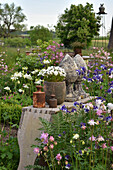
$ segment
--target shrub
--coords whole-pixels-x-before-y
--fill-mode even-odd
[[[31,46],[31,41],[27,39],[24,39],[20,37],[16,37],[12,38],[9,38],[5,39],[5,44],[6,46],[15,47],[25,47],[27,44],[27,46]]]
[[[1,116],[1,120],[4,122],[11,123],[11,124],[15,124],[19,125],[19,123],[22,111],[22,106],[14,103],[10,103],[9,105],[9,103],[1,102],[0,108],[1,114],[0,112]]]
[[[17,138],[9,137],[11,138],[7,139],[3,144],[2,142],[2,146],[0,143],[0,170],[16,170],[18,168],[19,160],[19,149],[18,145]],[[4,138],[7,134],[4,130]]]

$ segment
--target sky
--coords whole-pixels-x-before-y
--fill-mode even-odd
[[[48,27],[48,23],[51,30],[53,27],[53,26],[57,24],[58,18],[59,15],[64,13],[64,11],[67,7],[69,9],[71,5],[72,4],[76,5],[81,4],[86,5],[86,2],[93,4],[94,12],[96,13],[100,12],[99,11],[100,4],[104,4],[106,15],[103,16],[103,22],[105,26],[105,29],[103,30],[103,34],[106,34],[111,28],[111,23],[113,15],[113,0],[0,0],[1,5],[2,4],[6,3],[10,4],[14,2],[16,6],[21,6],[23,10],[23,12],[26,16],[27,17],[27,21],[24,23],[26,24],[28,29],[32,26],[42,25],[46,27]],[[102,29],[101,32],[102,34]]]

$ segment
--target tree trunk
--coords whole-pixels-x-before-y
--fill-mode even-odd
[[[112,23],[111,27],[110,36],[109,40],[108,49],[113,49],[113,17],[112,19]]]

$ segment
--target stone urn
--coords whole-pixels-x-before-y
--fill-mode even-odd
[[[59,105],[63,103],[66,97],[66,86],[65,81],[61,82],[50,82],[44,81],[44,88],[45,96],[45,100],[49,105],[49,99],[51,99],[51,95],[54,94],[56,99],[57,99],[57,104]]]

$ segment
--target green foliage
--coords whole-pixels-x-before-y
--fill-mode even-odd
[[[22,67],[28,67],[29,72],[34,70],[35,69],[41,69],[42,67],[42,65],[40,61],[40,56],[37,55],[39,54],[33,53],[31,54],[33,55],[25,55],[23,54],[18,57],[16,61],[17,61],[20,66],[19,65],[18,70],[22,70]]]
[[[13,2],[10,6],[8,3],[1,5],[3,6],[0,11],[1,21],[2,21],[1,26],[1,30],[0,32],[1,36],[6,37],[7,37],[11,34],[10,33],[11,26],[13,26],[14,29],[22,30],[25,26],[26,25],[22,24],[26,19],[26,17],[22,12],[22,8],[19,6],[16,7],[14,3]]]
[[[111,121],[106,124],[104,120],[105,119],[101,120],[101,123],[97,124],[96,125],[96,121],[99,122],[98,117],[95,111],[91,108],[93,105],[91,107],[90,102],[90,107],[89,112],[84,112],[86,108],[82,109],[82,104],[76,106],[76,109],[68,110],[64,105],[62,108],[63,111],[57,112],[57,114],[53,115],[52,118],[52,122],[48,122],[40,117],[40,120],[43,126],[44,127],[39,130],[42,130],[45,134],[46,136],[48,133],[48,137],[44,138],[44,133],[42,139],[40,138],[36,139],[38,145],[32,147],[36,147],[40,150],[38,156],[37,163],[36,165],[41,165],[39,160],[43,157],[48,166],[48,168],[56,169],[60,169],[61,166],[63,168],[61,169],[66,169],[66,160],[71,165],[70,169],[73,169],[75,167],[82,170],[87,169],[99,169],[97,168],[104,169],[109,169],[111,165],[112,159],[112,153],[109,149],[112,144],[110,135],[107,135],[111,133],[111,129],[112,123]],[[89,140],[89,139],[92,135],[92,134],[97,137],[96,141],[98,141],[97,143],[94,141]],[[56,156],[59,152],[61,156],[62,156],[60,161],[56,161]],[[89,122],[92,119],[96,120],[95,121],[95,125],[89,125],[88,121]],[[102,143],[103,145],[106,141],[107,148],[102,148]],[[102,136],[104,140],[98,140],[99,135],[103,135]],[[54,137],[53,141],[49,140],[52,135]],[[109,159],[108,160],[106,156],[107,154],[109,155]],[[109,113],[106,113],[105,117],[109,115]],[[42,142],[47,139],[47,143]],[[68,155],[68,160],[64,157]],[[82,126],[85,126],[85,129],[82,129]],[[53,145],[53,147],[51,150],[51,145]],[[87,103],[85,106],[88,107]],[[46,166],[45,169],[47,169]],[[47,150],[44,149],[46,148]],[[93,159],[93,164],[92,162]]]
[[[15,38],[10,38],[4,39],[5,41],[5,46],[16,47],[20,47],[31,46],[31,41],[28,39],[24,39],[20,37],[13,37]]]
[[[47,28],[43,26],[39,25],[35,27],[31,27],[31,29],[29,33],[30,33],[30,36],[32,44],[35,45],[37,44],[37,40],[39,39],[43,41],[48,41],[52,39],[52,32]]]
[[[19,123],[22,111],[22,106],[18,104],[15,104],[17,103],[13,101],[12,103],[10,100],[10,103],[5,102],[1,102],[0,108],[1,116],[1,120],[4,122],[10,123],[13,124],[13,123],[19,125]]]
[[[99,29],[100,25],[99,26],[100,21],[100,17],[95,17],[95,13],[93,11],[93,5],[88,3],[84,6],[81,4],[77,5],[79,6],[73,5],[71,5],[70,9],[67,9],[66,7],[65,13],[60,16],[56,28],[56,32],[58,36],[61,40],[64,43],[65,47],[70,47],[71,43],[75,42],[75,41],[83,43],[83,42],[87,44],[87,46],[89,45],[93,36],[98,34]]]
[[[0,170],[16,170],[18,168],[19,160],[19,149],[18,145],[17,138],[9,137],[11,138],[7,139],[3,144],[2,142],[2,146],[0,143]],[[4,130],[4,138],[7,134]],[[1,131],[0,133],[1,135]]]

